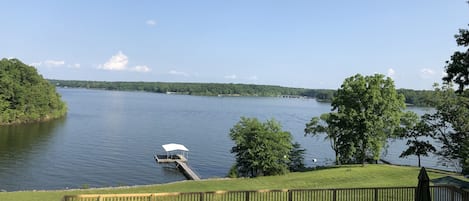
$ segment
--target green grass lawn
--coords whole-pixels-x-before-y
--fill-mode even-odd
[[[0,193],[0,201],[19,201],[23,200],[38,201],[59,201],[64,195],[85,194],[149,193],[170,192],[193,192],[223,190],[248,190],[271,189],[300,189],[323,188],[346,188],[369,187],[386,187],[409,186],[417,186],[419,168],[415,167],[410,167],[386,165],[366,165],[365,167],[359,166],[342,166],[337,168],[333,168],[297,173],[291,173],[281,176],[276,176],[262,177],[251,179],[216,179],[197,181],[188,181],[157,185],[117,188],[108,188],[79,190],[57,191],[36,191],[6,192]],[[433,179],[449,175],[463,178],[455,174],[442,171],[427,170],[430,178]]]

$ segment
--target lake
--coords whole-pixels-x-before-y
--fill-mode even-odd
[[[280,122],[285,130],[291,132],[295,140],[307,149],[305,160],[308,166],[332,164],[334,155],[329,142],[324,140],[324,136],[312,137],[305,137],[303,131],[306,123],[313,117],[330,111],[330,104],[317,102],[313,99],[292,99],[265,97],[209,97],[133,92],[58,88],[59,92],[68,105],[68,113],[66,117],[55,121],[25,125],[0,127],[0,190],[14,191],[19,190],[27,190],[80,188],[84,186],[97,187],[155,184],[184,180],[184,176],[176,170],[156,164],[153,158],[154,153],[163,153],[162,144],[171,143],[184,144],[189,150],[189,165],[203,178],[211,178],[224,177],[234,162],[234,156],[229,152],[234,143],[229,139],[229,129],[243,117],[255,117],[262,120],[274,118]],[[397,158],[406,146],[404,141],[395,141],[389,146],[385,159],[395,163],[417,165],[415,157],[404,159]],[[437,165],[435,156],[422,159],[423,166],[445,168]],[[421,108],[410,108],[420,114],[426,111]],[[315,164],[311,159],[318,159]]]

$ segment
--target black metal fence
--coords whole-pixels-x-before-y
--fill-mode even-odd
[[[140,194],[126,194],[74,195],[64,196],[63,201],[414,201],[416,187],[382,187],[380,188],[352,188],[330,189],[303,189],[281,190],[238,191],[195,192],[183,193],[162,193]],[[433,201],[469,201],[469,191],[462,190],[451,186],[431,186],[430,189]]]

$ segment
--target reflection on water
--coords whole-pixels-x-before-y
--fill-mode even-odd
[[[22,154],[22,152],[28,152],[35,144],[42,143],[49,138],[54,134],[54,130],[59,126],[63,125],[66,118],[62,118],[46,122],[26,124],[24,125],[14,125],[0,126],[0,154],[10,152],[10,154]]]
[[[41,163],[40,159],[46,154],[45,150],[47,150],[51,139],[57,133],[54,131],[61,127],[64,123],[66,118],[62,118],[50,121],[38,123],[34,123],[22,125],[18,125],[0,126],[0,189],[11,189],[16,180],[21,179],[27,179],[32,176],[37,163]],[[17,172],[24,172],[28,174],[19,176]]]

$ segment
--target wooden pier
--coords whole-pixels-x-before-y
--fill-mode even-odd
[[[176,161],[177,167],[177,168],[181,170],[186,177],[192,180],[200,180],[200,177],[188,166],[186,162],[178,161]]]
[[[163,145],[163,147],[167,153],[165,154],[167,155],[154,155],[154,157],[157,163],[174,163],[179,170],[189,179],[192,180],[200,180],[200,178],[187,164],[187,155],[188,149],[182,145],[176,144],[165,144],[167,145]],[[179,154],[175,154],[174,151],[180,151]]]

